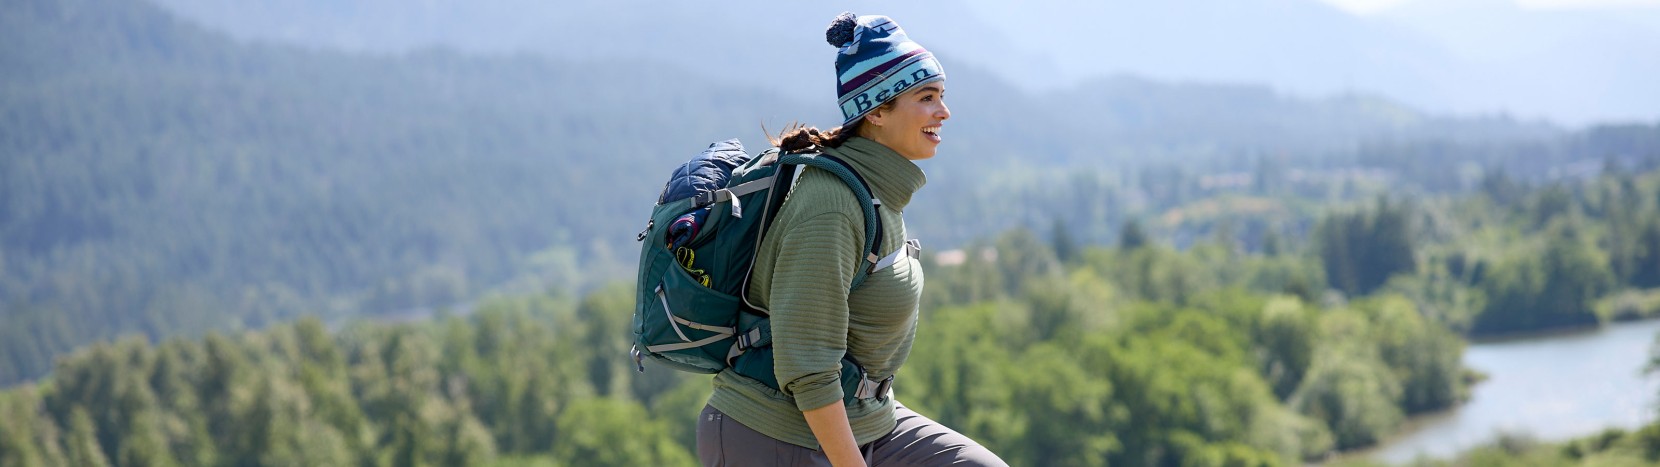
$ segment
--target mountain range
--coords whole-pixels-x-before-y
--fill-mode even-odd
[[[678,64],[720,79],[762,84],[800,98],[824,99],[830,92],[830,52],[821,39],[823,25],[841,10],[892,15],[948,65],[970,64],[1027,91],[1053,90],[1119,74],[1173,82],[1264,85],[1279,92],[1305,97],[1357,94],[1375,95],[1435,114],[1502,115],[1580,126],[1605,121],[1649,122],[1660,118],[1660,58],[1660,8],[1635,6],[1572,10],[1525,9],[1510,0],[1411,0],[1372,14],[1358,16],[1317,0],[1171,0],[1158,2],[1063,0],[1040,2],[970,1],[929,3],[884,3],[865,0],[828,5],[743,0],[713,4],[635,0],[548,3],[526,0],[400,2],[396,1],[158,0],[180,14],[242,38],[362,51],[394,52],[436,46],[491,53],[529,52],[567,58],[625,57]]]

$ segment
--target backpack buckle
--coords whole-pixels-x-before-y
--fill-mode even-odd
[[[891,375],[878,382],[867,378],[861,378],[854,397],[860,399],[868,399],[885,397],[891,389],[892,382],[895,376]]]
[[[736,338],[736,342],[740,350],[746,351],[749,349],[757,347],[762,338],[762,331],[760,325],[747,332],[739,334]]]

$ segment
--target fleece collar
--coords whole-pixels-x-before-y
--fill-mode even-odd
[[[853,167],[870,186],[874,197],[880,199],[883,205],[902,211],[911,199],[912,195],[926,183],[926,174],[912,161],[908,160],[891,149],[875,141],[860,137],[853,137],[837,148],[826,148],[825,152],[846,162]]]

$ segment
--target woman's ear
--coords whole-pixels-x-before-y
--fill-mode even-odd
[[[885,118],[885,114],[888,109],[884,106],[879,106],[867,113],[861,118],[864,118],[866,124],[879,127],[883,125],[883,121]]]

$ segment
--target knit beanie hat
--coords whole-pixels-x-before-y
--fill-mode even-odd
[[[914,86],[945,79],[943,68],[930,52],[911,40],[896,22],[885,16],[875,15],[857,16],[852,13],[843,13],[832,22],[826,32],[827,41],[840,49],[836,62],[839,102],[844,119],[843,126],[852,123],[870,111]]]

